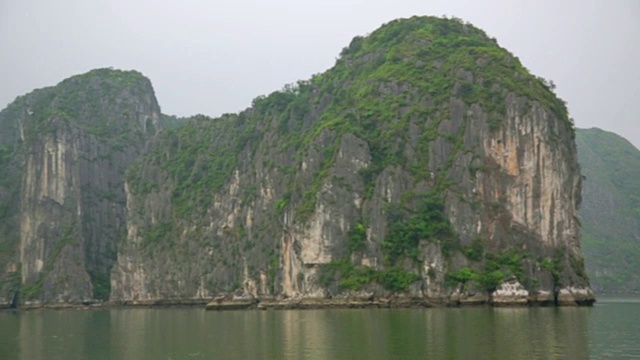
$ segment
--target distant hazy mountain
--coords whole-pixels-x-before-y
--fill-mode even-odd
[[[625,139],[613,133],[594,128],[577,130],[577,144],[579,160],[585,180],[583,184],[583,201],[580,213],[582,222],[582,243],[587,270],[595,289],[603,293],[640,292],[640,151]]]

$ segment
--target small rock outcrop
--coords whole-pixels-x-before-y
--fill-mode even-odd
[[[507,305],[527,305],[530,300],[528,291],[515,279],[511,279],[510,281],[504,282],[498,286],[496,290],[491,295],[491,303],[496,306]]]

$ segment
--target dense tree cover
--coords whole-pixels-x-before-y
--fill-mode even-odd
[[[446,254],[451,247],[451,243],[455,241],[453,231],[450,223],[444,212],[444,203],[442,197],[434,192],[419,195],[415,211],[409,208],[390,207],[386,210],[389,224],[389,230],[387,236],[382,244],[382,248],[386,255],[387,262],[394,264],[401,258],[405,256],[416,258],[418,254],[418,246],[420,241],[441,242]]]

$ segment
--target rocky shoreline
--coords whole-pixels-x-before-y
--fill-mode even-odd
[[[134,308],[191,307],[197,307],[212,311],[245,310],[255,309],[262,310],[289,310],[324,309],[394,308],[493,307],[546,307],[559,306],[564,307],[591,306],[595,303],[595,299],[580,299],[570,298],[560,293],[557,298],[551,297],[536,296],[513,298],[509,299],[490,296],[486,294],[469,294],[454,296],[447,298],[433,298],[395,297],[382,298],[364,297],[310,298],[242,298],[223,297],[211,300],[207,299],[184,299],[133,301],[119,302],[96,302],[52,304],[32,303],[25,304],[17,308],[12,308],[8,306],[0,306],[0,310],[28,310],[49,309],[53,310],[72,309]]]
[[[300,298],[278,299],[216,299],[206,304],[205,310],[233,310],[246,309],[277,310],[307,309],[344,308],[421,308],[444,307],[470,307],[479,306],[502,307],[533,307],[540,306],[544,307],[557,306],[567,307],[576,306],[592,306],[595,302],[595,298],[585,299],[578,299],[560,296],[556,298],[552,297],[548,298],[539,296],[508,299],[491,297],[485,294],[474,294],[462,296],[445,298],[423,298],[401,297],[379,298],[355,298],[351,297],[337,298]]]

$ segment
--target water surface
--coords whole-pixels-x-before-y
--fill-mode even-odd
[[[246,311],[206,312],[202,309],[188,308],[70,310],[46,310],[0,313],[0,359],[303,359],[563,359],[640,358],[640,299],[602,299],[592,308],[495,308],[374,309],[271,311],[250,310]]]

